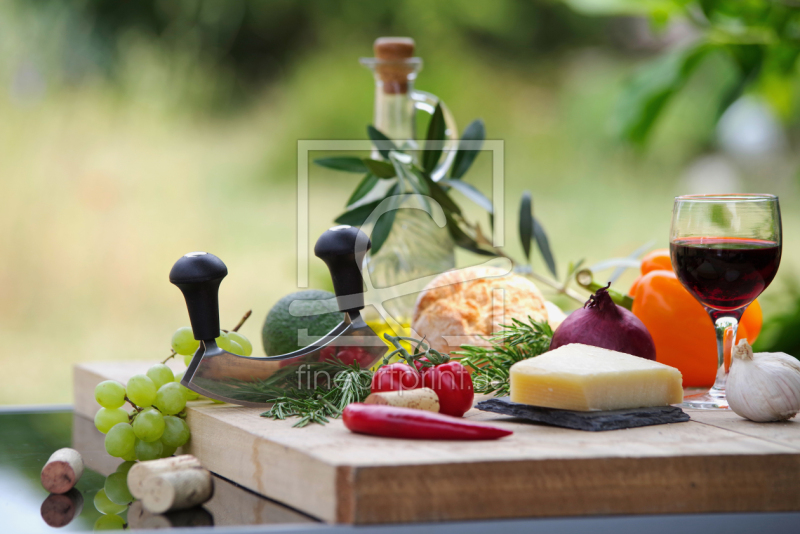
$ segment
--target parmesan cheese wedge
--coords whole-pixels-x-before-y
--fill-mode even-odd
[[[510,401],[538,406],[579,411],[596,411],[661,406],[679,403],[683,401],[682,374],[675,368],[639,357],[605,349],[581,344],[569,344],[533,358],[521,361],[513,365],[510,370]]]

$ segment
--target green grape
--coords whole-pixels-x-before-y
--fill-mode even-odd
[[[223,350],[230,352],[232,347],[230,338],[229,338],[227,333],[221,331],[220,336],[215,339],[217,346]]]
[[[125,462],[126,463],[135,463],[137,459],[135,451],[135,449],[131,449],[129,453],[121,457]]]
[[[242,347],[243,351],[240,355],[247,356],[251,356],[253,348],[251,342],[243,335],[237,332],[230,331],[227,335],[230,340],[236,343]]]
[[[171,344],[172,344],[172,348],[177,354],[184,355],[193,355],[199,347],[200,342],[194,338],[193,332],[190,327],[181,327],[173,334]]]
[[[185,397],[187,401],[199,399],[199,394],[182,385],[181,386],[181,390]],[[186,371],[179,373],[175,377],[175,382],[180,384],[180,380],[181,381]]]
[[[125,525],[125,520],[118,515],[112,515],[101,515],[96,521],[93,528],[94,531],[113,530],[123,530]]]
[[[160,439],[165,429],[165,424],[163,415],[157,410],[152,408],[148,408],[139,413],[135,418],[132,426],[137,438],[147,442],[152,442]]]
[[[127,474],[133,465],[135,465],[135,461],[125,461],[118,466],[115,472],[125,474],[127,477]]]
[[[135,443],[136,458],[143,461],[158,459],[161,457],[163,446],[160,440],[157,440],[153,442],[146,442],[136,438]]]
[[[163,440],[162,443],[162,451],[161,458],[166,458],[174,455],[174,454],[177,449],[177,447],[171,447],[163,443]]]
[[[105,434],[115,425],[119,423],[127,423],[129,420],[128,412],[121,408],[100,408],[94,418],[94,422],[97,429],[104,434]]]
[[[186,398],[181,390],[181,385],[175,382],[171,382],[163,386],[158,390],[155,405],[164,415],[173,415],[179,413],[185,408],[186,402]]]
[[[153,382],[156,388],[157,389],[166,383],[174,381],[174,375],[171,369],[164,364],[160,363],[150,367],[146,374]]]
[[[192,360],[193,356],[189,355],[190,356],[184,356],[184,364],[188,367],[190,364]]]
[[[133,451],[136,437],[132,427],[128,422],[115,424],[108,432],[105,438],[105,446],[106,450],[111,456],[123,458],[128,458]]]
[[[94,507],[100,512],[104,514],[118,514],[126,510],[127,506],[123,504],[117,504],[111,501],[107,495],[104,489],[100,489],[94,496]]]
[[[161,440],[165,445],[177,448],[185,444],[188,440],[190,436],[190,431],[187,423],[181,418],[174,416],[164,416],[165,428]]]
[[[127,386],[128,398],[135,404],[141,407],[151,406],[155,402],[157,390],[156,386],[148,376],[141,374],[136,374],[128,381]]]
[[[104,488],[106,497],[113,503],[119,505],[127,505],[132,502],[134,499],[129,490],[127,484],[127,473],[114,472],[106,478]]]
[[[229,352],[236,355],[244,356],[244,349],[236,342],[231,340],[230,342],[229,340],[229,348],[226,350]]]
[[[124,386],[119,382],[112,380],[107,380],[98,384],[95,389],[95,399],[102,407],[112,409],[121,407],[125,402],[126,391]]]

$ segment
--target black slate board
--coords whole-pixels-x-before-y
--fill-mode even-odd
[[[566,428],[589,431],[601,431],[622,429],[654,425],[689,421],[690,417],[678,407],[674,406],[653,407],[607,411],[584,412],[541,407],[511,402],[508,397],[500,397],[479,402],[475,407],[479,410],[503,414],[532,421]]]

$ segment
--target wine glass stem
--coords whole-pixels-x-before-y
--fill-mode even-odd
[[[718,369],[714,385],[709,392],[709,395],[723,397],[724,399],[726,383],[730,365],[731,350],[735,342],[738,325],[738,320],[742,313],[737,313],[739,317],[731,316],[718,316],[719,311],[715,313],[710,312],[711,317],[714,322],[716,335],[718,359]]]

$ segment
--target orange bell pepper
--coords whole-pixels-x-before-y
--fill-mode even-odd
[[[655,270],[665,270],[672,271],[671,257],[669,249],[656,249],[643,256],[641,264],[641,274],[644,275]]]
[[[713,324],[704,308],[682,285],[670,267],[664,268],[664,249],[648,255],[657,258],[642,264],[642,275],[634,284],[634,300],[632,311],[646,326],[653,338],[656,348],[656,358],[659,362],[678,368],[683,375],[683,387],[702,387],[711,386],[715,380],[717,368],[717,356],[716,339]],[[746,339],[752,344],[760,333],[763,320],[760,305],[756,299],[746,310],[739,324],[737,339]]]

